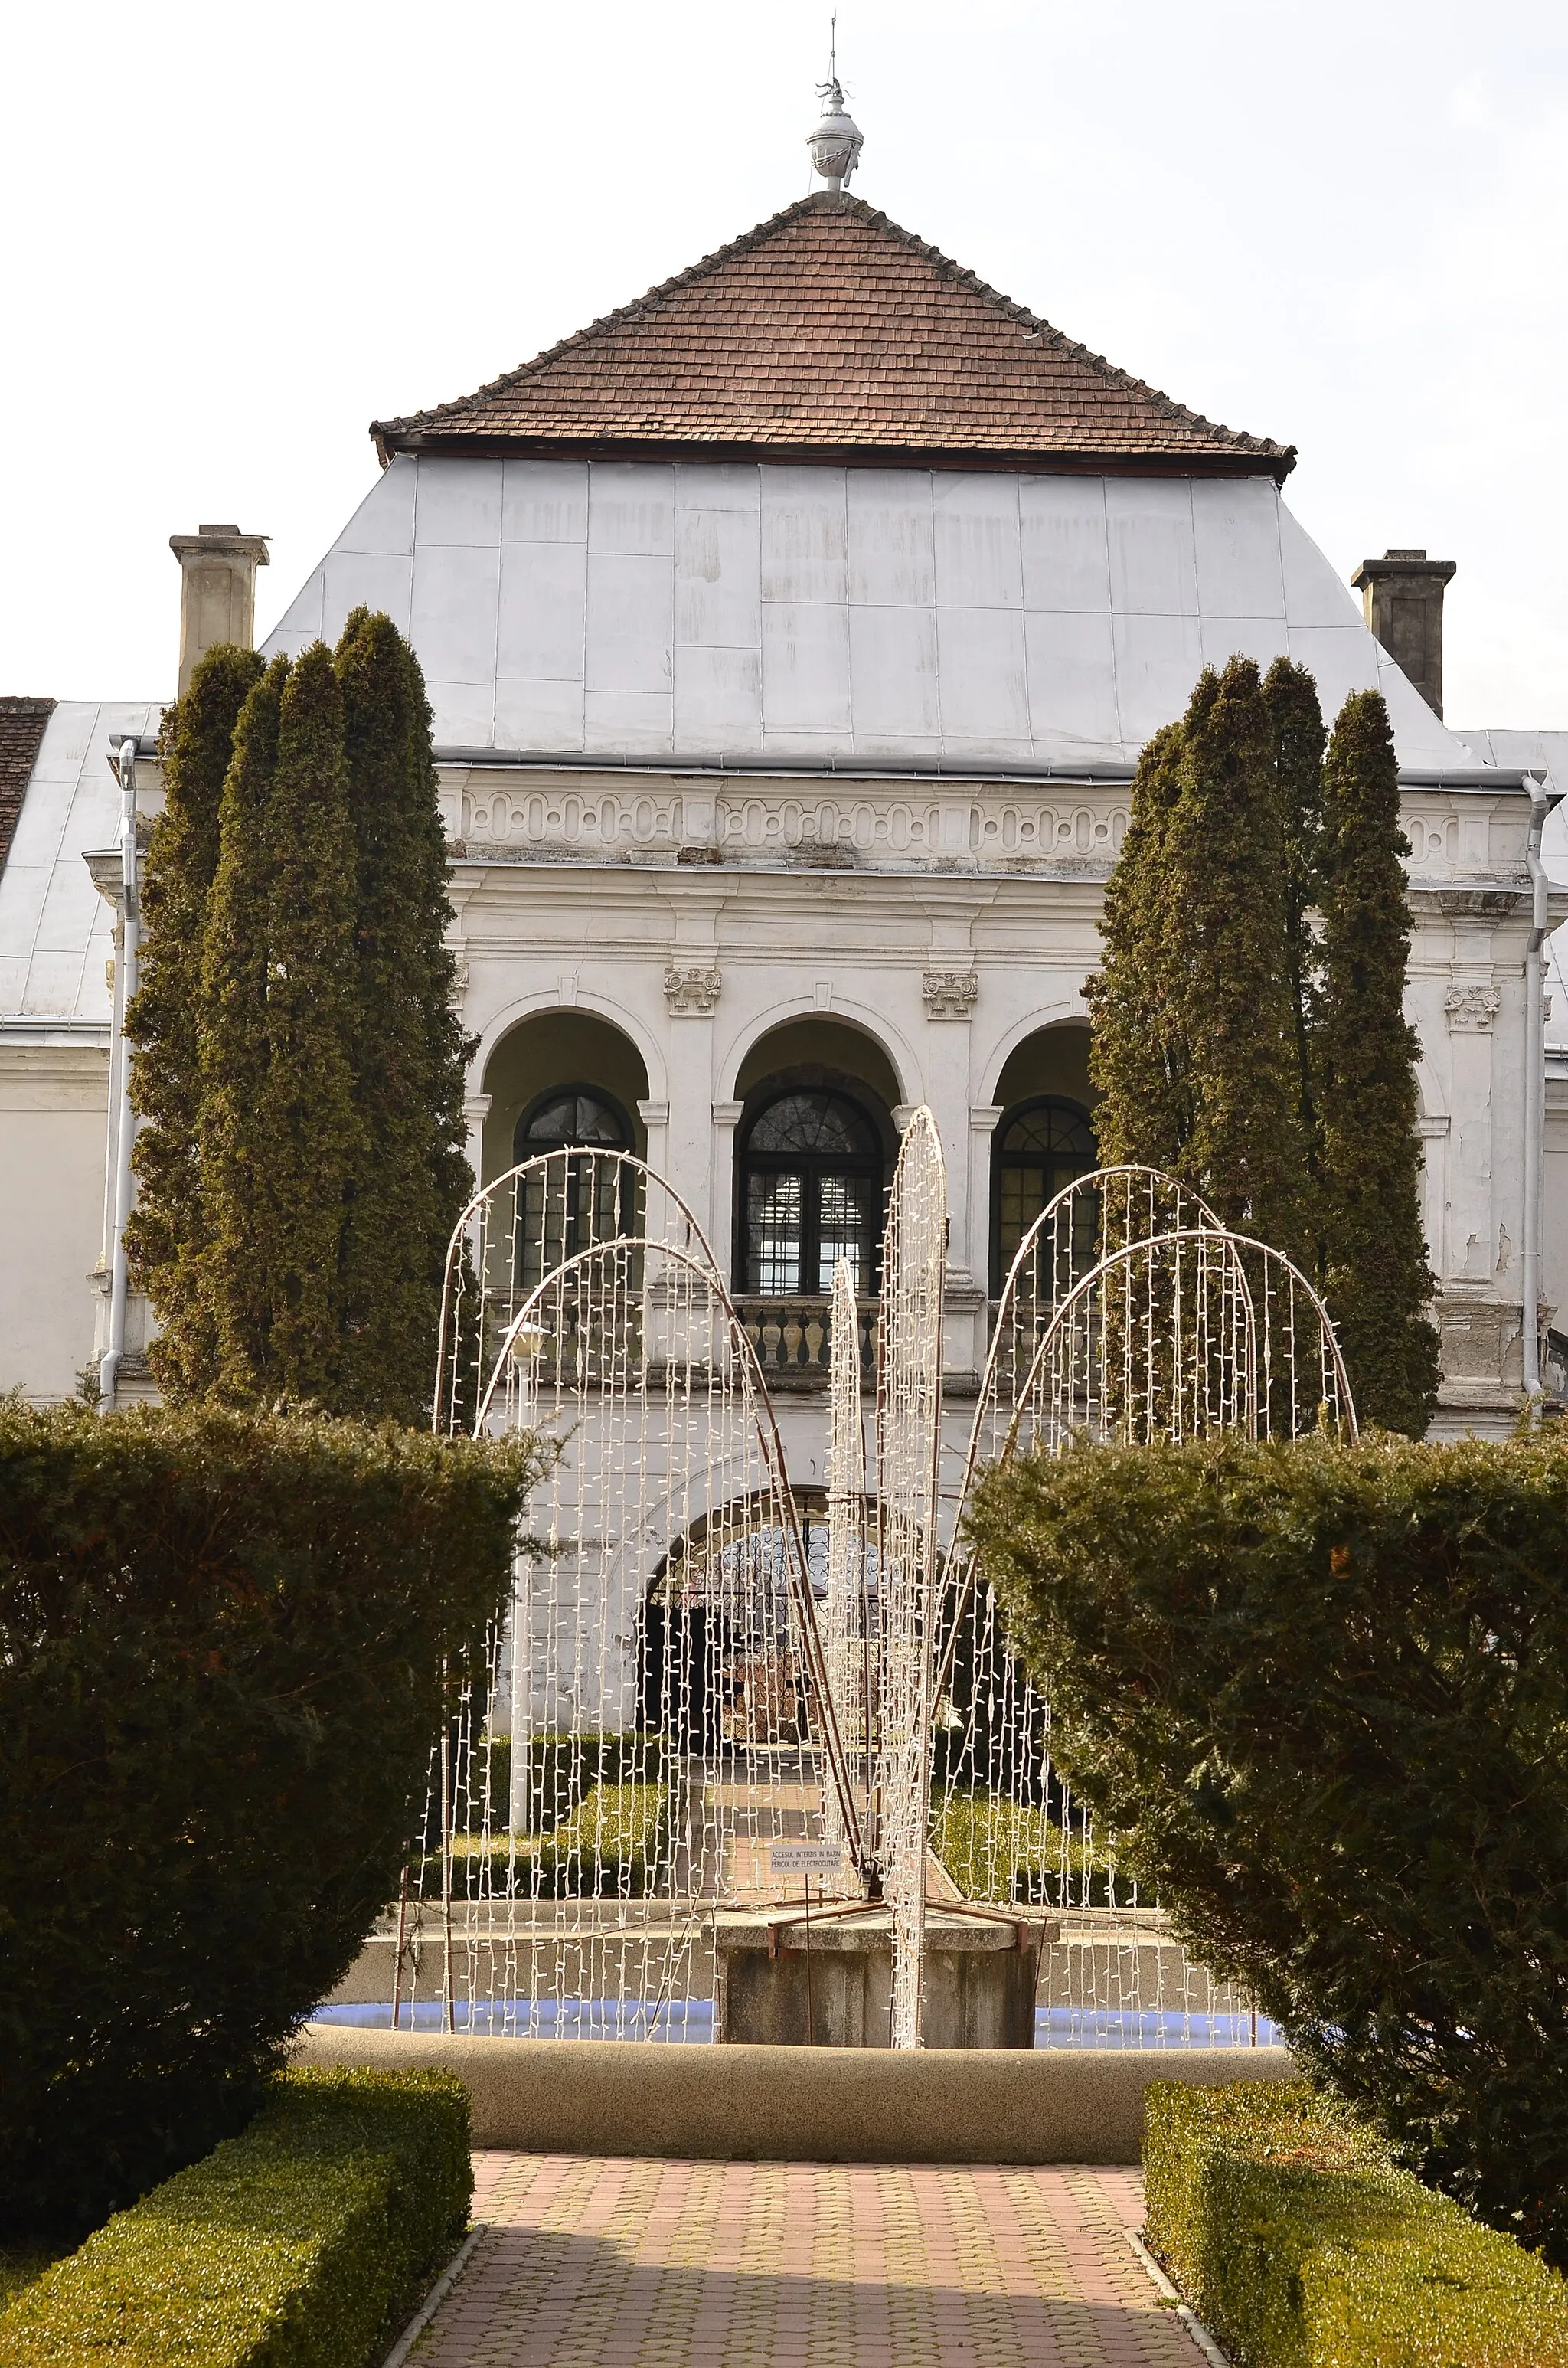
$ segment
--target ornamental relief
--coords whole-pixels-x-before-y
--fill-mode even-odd
[[[710,964],[679,964],[672,962],[665,972],[664,984],[668,1010],[672,1016],[706,1016],[714,1010],[722,990],[722,973],[717,966]]]
[[[922,976],[922,995],[927,1019],[967,1021],[971,1016],[978,996],[978,979],[975,970],[971,969],[927,970]]]
[[[1126,803],[1035,803],[1018,797],[971,803],[955,815],[937,803],[901,798],[705,797],[690,801],[679,794],[516,790],[487,782],[463,793],[462,838],[477,853],[493,847],[538,846],[593,858],[678,855],[685,859],[782,855],[835,865],[894,857],[1053,860],[1087,858],[1108,864],[1119,851],[1130,820]],[[960,835],[956,847],[950,837],[956,818]]]
[[[1450,1032],[1490,1032],[1501,1007],[1501,996],[1497,987],[1488,985],[1450,985],[1445,996],[1445,1011]]]

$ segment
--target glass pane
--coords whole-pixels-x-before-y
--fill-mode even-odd
[[[801,1153],[844,1156],[876,1156],[879,1147],[871,1129],[859,1111],[841,1098],[825,1094],[800,1094],[785,1096],[764,1110],[749,1133],[748,1148],[756,1153]]]
[[[1095,1146],[1089,1123],[1074,1110],[1061,1103],[1047,1101],[1026,1108],[1007,1125],[1001,1146],[1003,1153],[1045,1153],[1092,1167]],[[1075,1166],[1070,1172],[1084,1172]]]
[[[872,1204],[878,1190],[870,1178],[825,1173],[818,1179],[819,1271],[813,1288],[824,1293],[831,1292],[835,1264],[842,1257],[851,1263],[858,1294],[869,1289],[872,1233]]]
[[[579,1094],[560,1097],[542,1107],[529,1122],[526,1135],[529,1145],[542,1149],[563,1144],[603,1144],[619,1148],[627,1147],[623,1126],[612,1106],[594,1095]]]
[[[747,1178],[747,1224],[749,1283],[752,1290],[764,1295],[790,1295],[801,1289],[802,1176],[787,1173],[774,1176],[752,1176]]]

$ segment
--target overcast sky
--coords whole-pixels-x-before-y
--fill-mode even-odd
[[[463,393],[687,265],[800,195],[827,41],[827,0],[558,6],[277,0],[267,9],[87,1],[17,13],[6,37],[0,230],[6,336],[0,385],[0,690],[71,697],[169,696],[177,649],[177,571],[166,538],[215,519],[271,535],[272,565],[259,579],[258,632],[267,631],[374,478],[367,422]],[[1105,0],[1079,7],[843,0],[838,66],[867,142],[856,192],[1080,340],[1214,419],[1300,446],[1286,499],[1342,574],[1393,543],[1456,560],[1445,643],[1450,723],[1568,728],[1568,8],[1541,0],[1315,0],[1312,8],[1220,0]]]

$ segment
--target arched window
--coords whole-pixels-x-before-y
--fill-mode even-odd
[[[849,1097],[829,1090],[786,1091],[764,1104],[750,1121],[741,1150],[742,1291],[762,1296],[823,1295],[831,1292],[835,1266],[841,1256],[851,1262],[858,1292],[874,1288],[875,1247],[880,1229],[884,1166],[881,1140],[871,1120]]]
[[[613,1158],[595,1156],[631,1151],[635,1141],[620,1105],[600,1088],[584,1084],[551,1087],[523,1112],[514,1137],[514,1160],[518,1165],[546,1154],[564,1151],[578,1155],[525,1182],[517,1201],[517,1236],[522,1251],[521,1285],[530,1289],[563,1261],[599,1240],[634,1230],[634,1199],[630,1176]]]
[[[1077,1177],[1091,1172],[1098,1163],[1089,1114],[1079,1105],[1059,1098],[1042,1097],[1026,1102],[1005,1113],[993,1142],[993,1290],[997,1292],[1026,1232],[1056,1194]]]

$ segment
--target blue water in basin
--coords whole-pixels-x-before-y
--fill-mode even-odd
[[[682,2044],[710,2044],[713,2038],[713,2008],[709,2000],[676,1999],[649,2007],[638,2001],[592,1998],[537,2002],[526,1999],[457,2005],[454,2028],[464,2034],[643,2040]],[[1040,2008],[1035,2017],[1035,2048],[1073,2049],[1248,2047],[1254,2035],[1251,2019],[1244,2014],[1196,2016],[1169,2012]],[[392,2028],[391,2003],[323,2005],[311,2019],[317,2022],[376,2030]],[[400,2028],[439,2032],[443,2021],[440,2000],[422,2000],[400,2009]],[[1282,2044],[1278,2027],[1260,2014],[1255,2028],[1259,2047]]]

